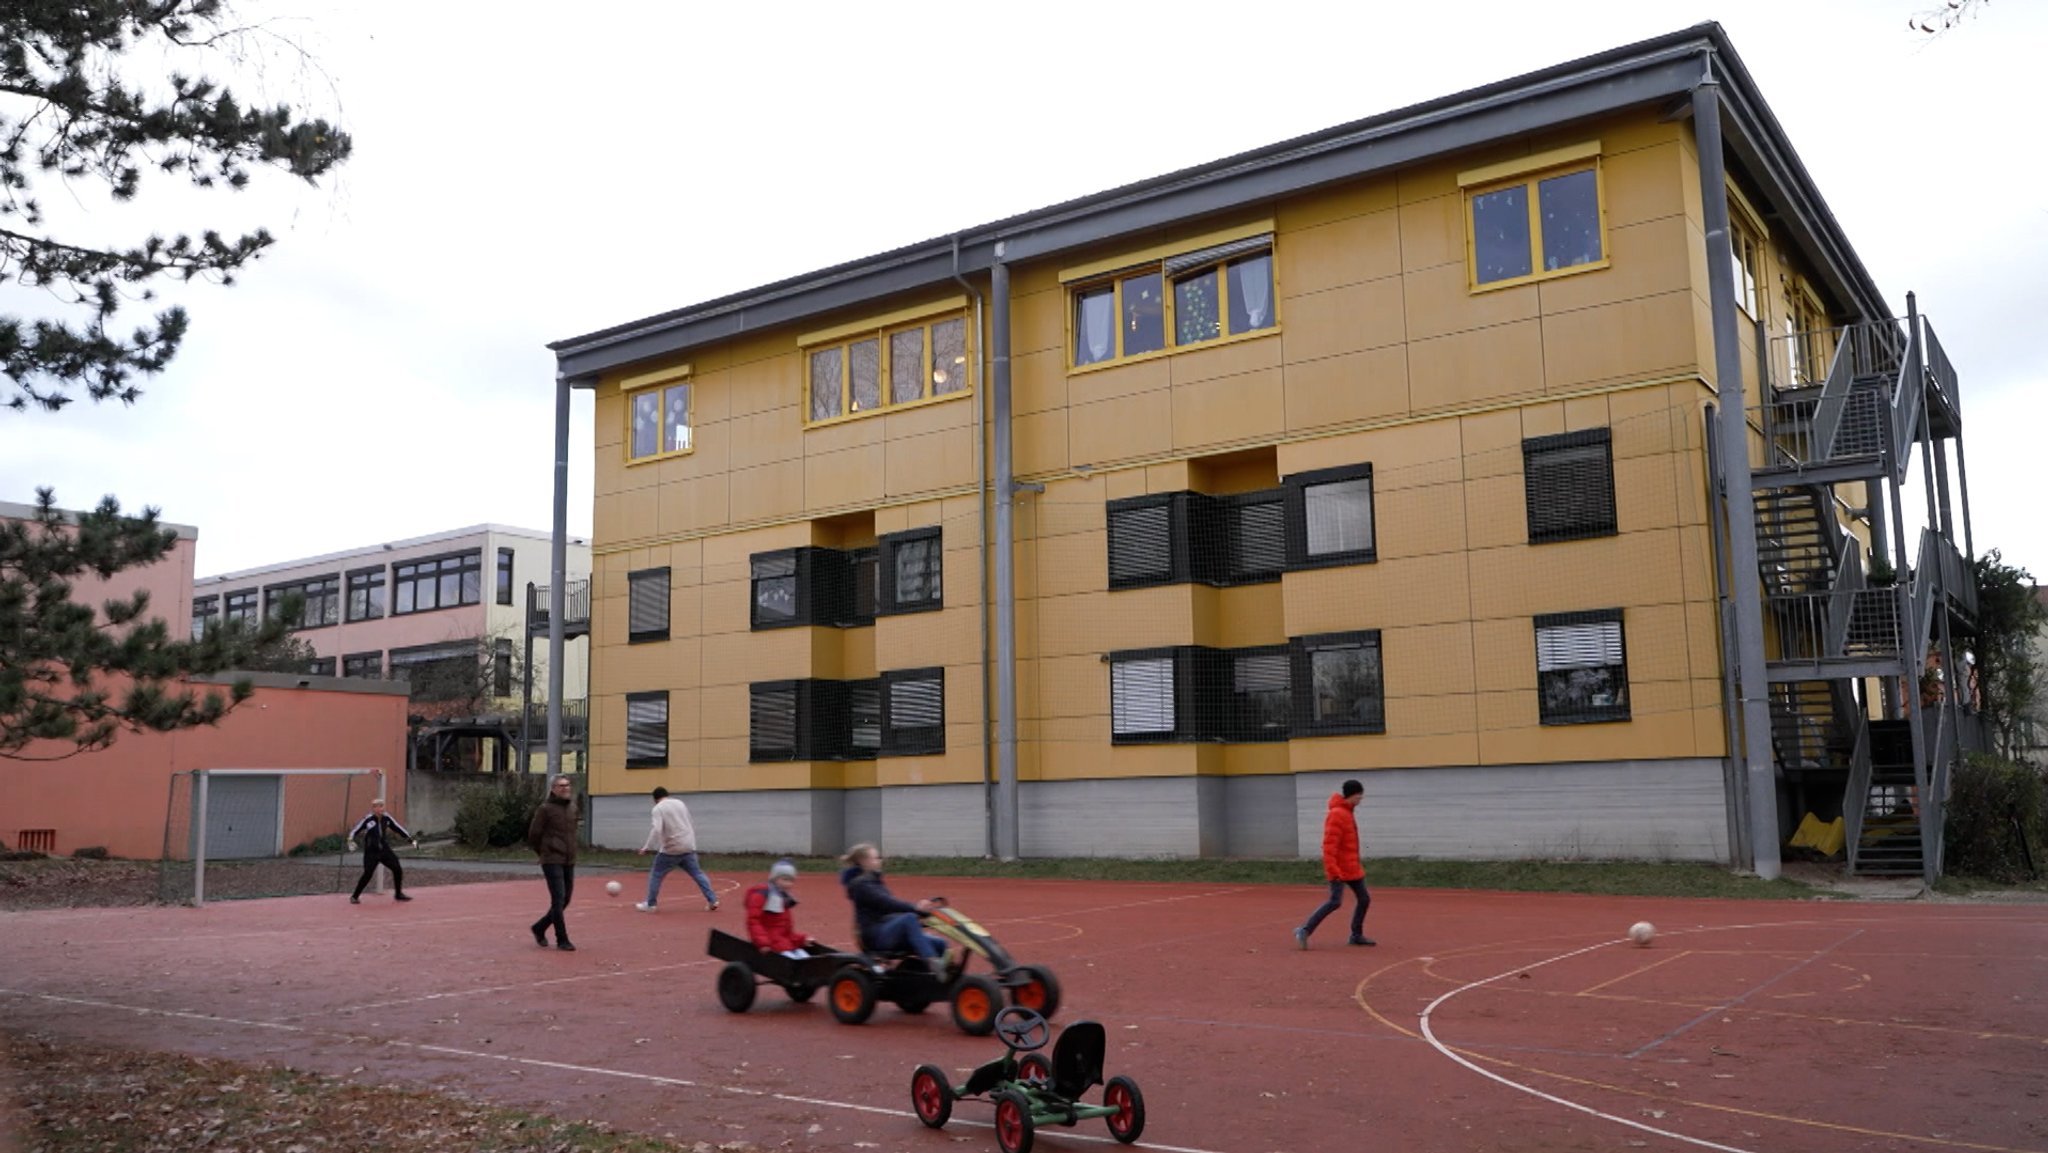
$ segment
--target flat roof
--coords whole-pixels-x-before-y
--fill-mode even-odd
[[[1183,170],[687,307],[550,343],[560,376],[576,386],[592,386],[601,373],[917,289],[952,284],[954,276],[985,272],[995,264],[1029,261],[1174,223],[1190,221],[1401,168],[1496,141],[1645,107],[1672,106],[1710,77],[1721,86],[1723,142],[1754,186],[1766,216],[1782,224],[1834,301],[1861,320],[1891,313],[1718,23],[1705,24]]]
[[[37,514],[37,505],[6,501],[0,501],[0,519],[31,521]],[[173,531],[180,539],[197,540],[198,528],[188,525],[159,521],[158,528]],[[57,509],[67,522],[75,523],[83,513],[78,510]]]
[[[340,551],[310,556],[228,572],[196,577],[195,584],[224,582],[258,577],[303,568],[336,564],[355,558],[380,555],[389,552],[494,535],[523,537],[543,541],[552,541],[552,533],[490,523],[486,523]],[[588,540],[571,536],[568,543],[571,548],[588,547]]]

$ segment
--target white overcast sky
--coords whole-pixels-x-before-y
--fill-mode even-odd
[[[356,138],[354,159],[317,189],[274,178],[243,194],[181,195],[159,180],[127,215],[107,208],[97,188],[43,191],[90,238],[128,237],[143,229],[271,227],[279,243],[234,286],[180,290],[193,322],[183,353],[132,408],[79,401],[60,415],[0,413],[0,499],[27,501],[45,483],[71,508],[111,495],[198,529],[202,576],[488,521],[546,529],[551,513],[553,361],[547,343],[1519,74],[1711,19],[1722,23],[1870,271],[1897,311],[1915,290],[1962,374],[1976,542],[2048,579],[2048,517],[2040,510],[2042,417],[2048,414],[2048,202],[2036,122],[2048,3],[1995,0],[1959,29],[1934,39],[1907,30],[1907,17],[1939,0],[1765,0],[1496,3],[1337,2],[930,4],[607,2],[569,6],[393,3],[388,0],[242,0],[238,14],[297,42],[320,71],[273,59],[243,90],[332,112]],[[578,393],[571,457],[570,531],[591,529],[589,394]],[[0,312],[42,308],[11,284],[0,288]]]

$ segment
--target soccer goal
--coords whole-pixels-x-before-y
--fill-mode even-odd
[[[346,855],[347,833],[384,793],[384,771],[375,768],[199,769],[172,776],[166,812],[158,900],[202,906],[208,897],[223,899],[339,892],[351,889],[360,873],[360,862]]]

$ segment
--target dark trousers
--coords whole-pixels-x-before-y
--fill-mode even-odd
[[[382,865],[392,873],[395,894],[403,894],[403,872],[399,857],[387,844],[365,848],[363,870],[352,896],[359,898],[371,880],[378,865]]]
[[[564,912],[572,900],[574,883],[574,865],[542,863],[541,868],[549,891],[550,905],[548,913],[531,927],[537,935],[543,934],[549,926],[554,926],[557,943],[566,942],[567,938]]]
[[[1329,896],[1325,903],[1318,907],[1302,927],[1305,933],[1312,934],[1323,920],[1341,907],[1344,890],[1348,888],[1356,899],[1351,921],[1350,934],[1354,937],[1361,936],[1363,925],[1370,903],[1370,895],[1363,879],[1347,881],[1329,880]]]

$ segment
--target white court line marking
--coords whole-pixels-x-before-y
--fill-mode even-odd
[[[735,1095],[916,1120],[914,1111],[733,1086],[712,1085],[685,1079],[497,1053],[487,1053],[450,1047],[314,1029],[301,1026],[175,1010],[158,1009],[62,995],[0,988],[0,995],[149,1016],[249,1027],[312,1036],[328,1036],[354,1040],[370,1039],[385,1045],[417,1051],[630,1080],[675,1087],[695,1088]],[[1129,1147],[1160,1150],[1164,1153],[1213,1153],[1217,1151],[1140,1141]],[[1063,1131],[1059,1139],[1097,1144],[1116,1144],[1113,1138]],[[992,1123],[958,1118],[955,1123],[992,1130]]]
[[[1443,994],[1427,1005],[1420,1015],[1421,1032],[1429,1044],[1456,1063],[1492,1081],[1557,1105],[1641,1131],[1724,1153],[1754,1153],[1740,1147],[1720,1144],[1598,1110],[1590,1106],[1563,1098],[1515,1081],[1475,1064],[1440,1041],[1434,1034],[1430,1017],[1444,1003],[1460,994],[1524,972],[1576,957],[1595,950],[1620,945],[1623,941],[1605,941],[1531,964],[1518,966],[1494,976],[1475,981]]]
[[[697,967],[711,964],[711,958],[702,960],[638,969],[623,969],[600,973],[584,974],[496,986],[441,991],[417,996],[370,1003],[315,1010],[272,1018],[274,1022],[296,1021],[318,1016],[347,1014],[432,1001],[539,988],[556,985],[620,977],[639,976],[671,970]]]

